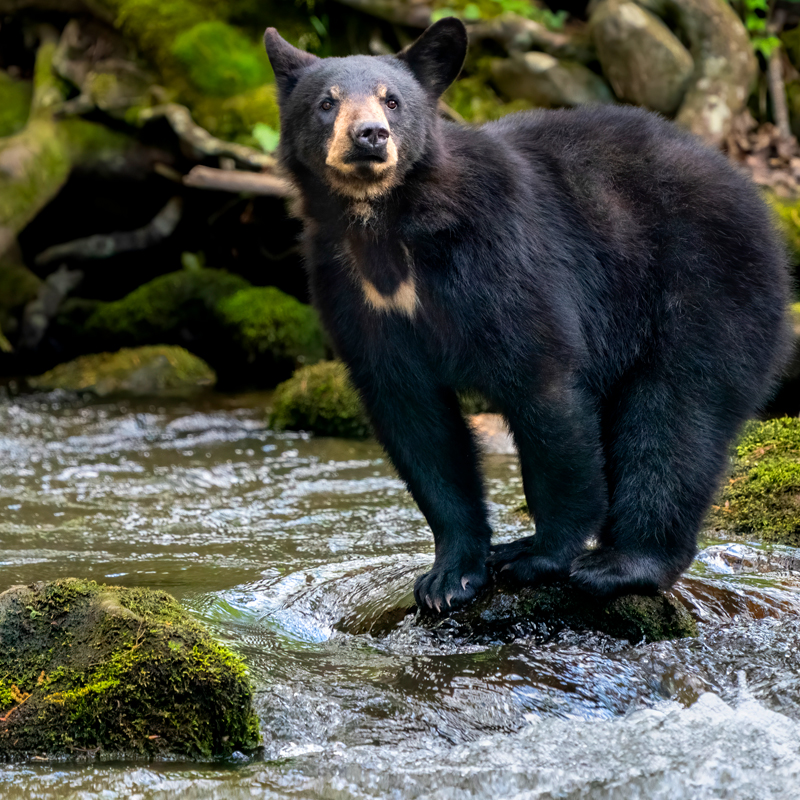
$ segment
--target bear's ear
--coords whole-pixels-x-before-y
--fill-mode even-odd
[[[275,28],[268,27],[264,35],[265,47],[276,78],[280,99],[286,99],[295,86],[300,75],[304,69],[319,60],[318,57],[294,47],[280,36]]]
[[[463,66],[466,55],[468,43],[467,31],[463,23],[455,17],[445,17],[432,25],[412,44],[398,54],[398,58],[405,62],[412,71],[419,82],[429,91],[438,98],[453,82],[458,76]]]

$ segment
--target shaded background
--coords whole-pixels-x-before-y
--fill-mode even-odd
[[[211,363],[223,388],[268,387],[291,374],[293,368],[326,355],[311,313],[291,302],[307,303],[307,289],[296,242],[300,226],[286,213],[286,186],[274,173],[279,124],[273,75],[260,40],[265,26],[274,24],[289,41],[321,56],[393,52],[411,42],[432,19],[458,14],[468,25],[472,47],[462,76],[443,98],[441,113],[460,122],[480,123],[517,110],[597,103],[640,104],[673,118],[728,154],[762,185],[784,228],[795,265],[800,259],[800,217],[796,205],[800,160],[795,131],[800,132],[800,5],[790,2],[703,0],[551,0],[548,4],[526,0],[268,0],[171,0],[0,0],[0,377],[35,375],[82,354],[150,344],[178,344]],[[783,390],[774,409],[800,412],[796,390]],[[246,290],[269,285],[281,291],[265,295]],[[241,278],[237,283],[205,270],[221,270]],[[149,283],[174,272],[172,281]],[[223,311],[219,302],[236,294]]]

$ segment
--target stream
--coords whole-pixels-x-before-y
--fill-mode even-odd
[[[452,627],[424,630],[396,611],[412,604],[412,579],[433,561],[433,541],[425,522],[377,444],[270,432],[265,424],[268,395],[210,395],[189,401],[89,404],[64,395],[15,396],[5,391],[0,398],[0,591],[14,584],[71,577],[168,590],[245,659],[253,675],[265,747],[256,757],[239,754],[225,763],[67,761],[0,764],[0,798],[27,798],[336,798],[509,798],[670,798],[800,798],[800,553],[783,547],[763,552],[756,543],[709,541],[675,590],[700,622],[700,638],[655,644],[618,641],[599,634],[531,628],[504,640],[466,640]],[[484,460],[495,535],[503,541],[529,534],[530,525],[513,511],[523,498],[519,469],[513,457],[492,455]]]

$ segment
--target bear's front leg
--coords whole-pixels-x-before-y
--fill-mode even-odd
[[[476,444],[462,415],[455,392],[439,384],[434,374],[420,362],[412,363],[408,352],[403,362],[367,367],[351,362],[351,373],[373,421],[378,437],[431,527],[435,543],[435,560],[431,571],[417,578],[414,589],[415,599],[421,609],[442,612],[461,606],[474,598],[488,584],[488,571],[485,561],[488,554],[491,531],[488,523]]]

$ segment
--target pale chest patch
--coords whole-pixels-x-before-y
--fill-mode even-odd
[[[365,304],[374,311],[386,313],[398,313],[414,319],[419,307],[419,295],[412,254],[405,244],[396,240],[383,240],[364,233],[354,233],[346,239],[344,248],[347,262],[356,283],[362,292]]]

